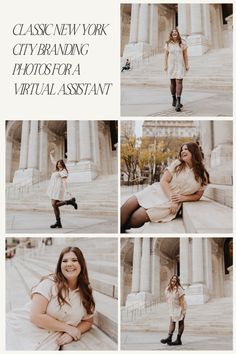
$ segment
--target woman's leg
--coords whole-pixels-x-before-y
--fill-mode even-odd
[[[172,321],[172,318],[170,318],[170,322],[169,327],[168,337],[163,339],[161,339],[161,343],[166,344],[171,344],[172,342],[172,337],[175,330],[175,322]]]
[[[134,211],[132,215],[130,217],[128,221],[128,224],[129,228],[138,228],[144,225],[145,223],[150,221],[150,219],[146,211],[143,207],[139,207],[136,211]]]
[[[172,345],[182,345],[181,337],[184,331],[184,317],[180,322],[179,320],[178,332],[176,340],[173,343],[172,341]]]
[[[176,106],[176,80],[174,79],[170,79],[170,89],[172,96],[172,106]]]
[[[122,205],[121,210],[121,228],[125,228],[128,223],[128,221],[130,217],[133,213],[133,212],[137,210],[140,206],[136,197],[134,196],[132,196]]]
[[[60,201],[52,199],[51,202],[54,212],[56,219],[56,223],[50,226],[50,228],[62,228],[62,226],[60,218],[60,211],[58,206],[58,202]]]
[[[180,111],[181,107],[182,107],[181,102],[181,98],[183,87],[183,79],[176,79],[176,90],[177,100],[176,107],[176,111]]]

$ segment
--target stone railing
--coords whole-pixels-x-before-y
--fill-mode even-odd
[[[6,201],[11,200],[23,200],[25,195],[32,192],[38,192],[40,188],[40,184],[44,181],[44,179],[38,178],[38,179],[33,182],[35,183],[29,184],[19,184],[21,183],[15,184],[11,183],[11,184],[6,185],[5,196],[6,194]]]
[[[155,49],[153,49],[148,53],[143,54],[140,56],[133,58],[129,58],[131,63],[131,70],[134,69],[138,68],[145,63],[146,64],[148,63],[150,58],[158,54],[158,53],[160,54],[157,49],[156,47]],[[127,57],[122,57],[121,60],[121,67],[124,66],[127,59]]]
[[[151,301],[139,304],[140,303],[136,303],[132,305],[125,307],[121,308],[121,319],[122,323],[132,322],[148,313],[154,312],[152,311],[157,308],[159,302],[156,300],[151,300]]]

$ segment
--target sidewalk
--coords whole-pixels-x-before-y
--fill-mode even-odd
[[[55,218],[53,213],[46,213],[42,211],[29,211],[31,210],[23,211],[9,211],[8,209],[6,216],[6,233],[33,233],[52,234],[81,233],[86,233],[84,234],[93,233],[102,234],[113,233],[117,233],[118,229],[117,222],[117,217],[111,216],[100,216],[100,217],[91,215],[91,217],[80,216],[79,210],[77,214],[73,213],[61,212],[61,219],[63,228],[59,229],[51,229],[50,226],[55,223]]]
[[[233,113],[232,100],[232,92],[222,91],[212,89],[210,90],[204,91],[197,89],[187,89],[183,88],[182,101],[184,107],[183,107],[181,112],[176,112],[174,108],[171,105],[171,96],[168,87],[164,88],[147,84],[145,85],[123,85],[121,88],[121,116],[151,116],[155,117],[168,116],[178,117],[207,116],[224,116],[231,117]]]
[[[167,333],[163,332],[135,331],[126,331],[121,333],[121,349],[124,350],[169,350],[182,350],[180,351],[187,350],[233,350],[232,336],[222,335],[223,336],[215,335],[215,336],[202,333],[201,335],[197,334],[195,335],[183,334],[182,341],[183,345],[177,346],[170,346],[160,343],[161,339],[166,337]],[[176,335],[173,336],[175,341]]]

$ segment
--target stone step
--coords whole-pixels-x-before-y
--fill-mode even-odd
[[[181,234],[186,232],[182,218],[179,217],[168,223],[159,223],[151,222],[145,223],[145,225],[140,228],[137,229],[133,228],[129,230],[126,231],[126,233],[131,233],[131,234],[135,233],[148,234],[156,234],[167,233],[174,234],[178,233]]]
[[[94,323],[105,333],[117,343],[118,326],[117,321],[118,321],[117,312],[117,300],[108,296],[101,294],[96,291],[93,292],[96,304],[96,313],[94,317]],[[28,296],[28,299],[21,299],[24,304],[29,300],[30,293],[33,286],[38,283],[41,278],[42,273],[39,274],[36,269],[31,267],[30,269],[20,262],[14,258],[15,264],[14,266],[17,273],[21,280],[22,284]],[[11,292],[14,287],[14,285],[11,289]]]
[[[187,202],[183,203],[183,220],[185,229],[187,233],[202,233],[213,234],[217,233],[221,234],[226,233],[232,233],[233,227],[233,217],[232,208],[220,204],[204,197],[200,201],[194,202]]]

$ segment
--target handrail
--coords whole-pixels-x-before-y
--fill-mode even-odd
[[[131,65],[131,69],[136,68],[137,68],[146,61],[149,61],[150,58],[153,57],[158,54],[162,54],[160,53],[159,53],[157,48],[153,48],[149,53],[143,53],[142,55],[132,58],[130,58]],[[121,60],[121,66],[123,66],[125,64],[127,57],[122,57]]]
[[[151,300],[151,301],[143,303],[136,303],[127,307],[122,308],[121,311],[121,318],[123,323],[126,322],[132,322],[148,313],[149,312],[150,312],[155,308],[157,307],[159,302],[156,300]]]

